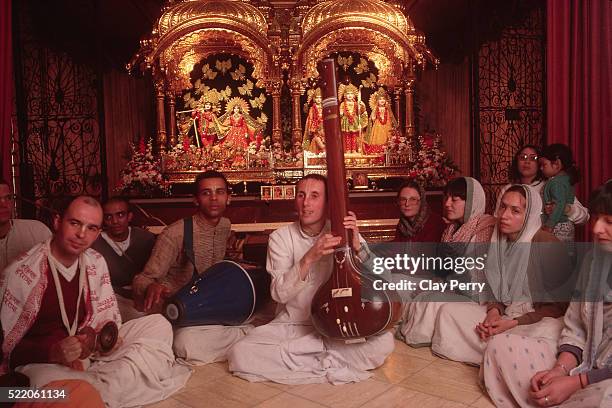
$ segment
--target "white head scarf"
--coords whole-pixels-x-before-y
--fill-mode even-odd
[[[466,182],[466,199],[463,222],[465,224],[473,217],[483,215],[486,209],[486,196],[482,185],[475,179],[471,177],[463,177]]]
[[[507,306],[505,314],[511,317],[515,317],[533,310],[527,274],[529,265],[531,242],[535,234],[541,227],[542,200],[538,192],[533,187],[526,185],[519,185],[524,189],[526,196],[526,203],[525,220],[522,228],[515,242],[508,241],[507,236],[501,233],[497,223],[494,229],[488,253],[485,274],[492,292],[496,299]],[[500,208],[498,203],[496,214]]]

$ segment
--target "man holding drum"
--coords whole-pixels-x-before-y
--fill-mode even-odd
[[[312,298],[320,286],[327,281],[332,271],[332,255],[341,238],[330,234],[330,224],[327,220],[326,178],[312,173],[301,179],[297,186],[295,202],[299,220],[272,233],[269,240],[267,260],[267,271],[272,275],[271,296],[278,304],[276,317],[271,323],[252,329],[246,337],[235,344],[228,356],[230,370],[235,375],[250,381],[271,381],[288,384],[315,383],[329,382],[335,384],[361,381],[372,375],[367,371],[382,365],[395,346],[391,332],[369,338],[364,342],[357,344],[349,344],[324,338],[315,331],[310,320]],[[344,219],[344,227],[353,231],[351,246],[359,258],[366,258],[365,243],[360,239],[355,214],[350,212]]]
[[[136,301],[144,311],[150,313],[159,312],[165,300],[177,292],[192,280],[194,273],[201,274],[211,266],[223,260],[225,256],[227,241],[230,236],[231,222],[223,216],[230,199],[227,180],[223,174],[212,169],[198,175],[193,183],[194,203],[198,209],[197,213],[191,217],[176,222],[167,227],[158,237],[150,258],[143,271],[134,278],[132,285]],[[209,325],[180,328],[175,331],[174,350],[177,357],[191,364],[206,364],[212,362],[225,360],[227,351],[236,341],[243,337],[250,326],[233,326]],[[192,239],[191,244],[194,259],[190,259],[189,252],[185,246],[185,231],[191,230]]]
[[[5,334],[2,346],[3,358],[0,375],[14,369],[30,378],[31,387],[40,387],[55,380],[74,379],[87,381],[96,388],[107,406],[134,406],[152,403],[163,399],[183,386],[191,375],[188,368],[175,364],[172,348],[172,332],[170,324],[160,315],[148,316],[122,324],[105,259],[90,247],[99,235],[102,224],[102,207],[92,197],[82,196],[74,199],[61,214],[54,217],[55,233],[53,237],[35,246],[7,267],[0,285],[0,321]],[[113,335],[112,344],[100,339],[98,344],[104,344],[108,347],[104,353],[89,341],[87,333],[97,332],[109,323],[119,325],[118,338]]]

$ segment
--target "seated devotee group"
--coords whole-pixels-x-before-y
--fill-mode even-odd
[[[133,217],[129,201],[116,196],[102,204],[88,196],[76,197],[53,217],[53,233],[39,221],[13,219],[14,200],[10,185],[0,179],[0,316],[2,340],[2,384],[10,383],[12,376],[23,375],[34,388],[76,381],[92,387],[91,407],[98,400],[111,407],[144,405],[168,398],[188,382],[192,366],[227,360],[232,374],[249,381],[269,381],[287,384],[322,383],[341,384],[363,381],[393,353],[396,338],[414,347],[428,346],[440,357],[480,366],[480,381],[494,404],[501,407],[534,406],[595,407],[612,405],[612,180],[593,191],[589,211],[576,199],[573,186],[579,176],[567,146],[555,144],[541,150],[528,144],[516,153],[510,171],[510,183],[499,190],[493,215],[486,214],[486,195],[479,181],[468,176],[450,180],[444,191],[441,215],[429,207],[424,187],[410,179],[398,189],[397,200],[400,216],[393,241],[409,252],[413,243],[432,243],[437,256],[486,258],[484,269],[467,268],[467,272],[437,271],[433,279],[439,283],[460,277],[464,281],[486,283],[486,291],[456,290],[449,294],[423,290],[403,299],[402,319],[394,329],[351,344],[321,336],[311,323],[311,303],[316,291],[331,275],[335,249],[342,240],[329,229],[326,177],[308,174],[297,183],[295,201],[298,220],[273,232],[269,237],[266,270],[271,277],[270,294],[277,306],[274,320],[263,325],[173,327],[160,313],[166,300],[224,258],[232,224],[223,216],[230,201],[230,188],[224,174],[211,170],[199,174],[192,185],[195,214],[167,226],[159,236],[130,225]],[[360,235],[355,213],[348,211],[343,226],[351,232],[349,242],[358,264],[367,265],[377,250]],[[574,241],[575,225],[585,224],[591,218],[594,248],[583,258],[577,280],[572,281],[573,266],[578,258]],[[118,339],[109,351],[87,344],[87,331],[99,332],[110,321],[118,326]],[[541,294],[553,291],[571,281],[573,298],[543,298]]]

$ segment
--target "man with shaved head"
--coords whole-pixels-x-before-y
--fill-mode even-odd
[[[170,324],[159,314],[136,319],[121,325],[121,319],[106,263],[101,255],[89,247],[98,237],[102,228],[103,214],[100,204],[93,197],[81,196],[74,199],[61,214],[54,216],[54,237],[35,246],[7,267],[0,285],[0,319],[5,337],[2,345],[3,357],[0,375],[14,369],[29,377],[32,387],[40,387],[58,379],[75,379],[87,381],[96,388],[107,406],[135,406],[159,401],[183,386],[189,377],[189,369],[175,365],[172,350],[172,330]],[[90,328],[97,332],[108,322],[115,322],[119,328],[119,339],[113,349],[106,353],[88,351],[84,329]]]
[[[287,384],[321,383],[326,382],[337,384],[362,381],[372,376],[369,371],[381,366],[394,349],[393,335],[389,332],[368,338],[364,343],[350,344],[322,337],[314,328],[311,321],[311,302],[317,291],[332,275],[334,250],[341,243],[341,237],[331,234],[331,225],[327,218],[327,179],[319,174],[309,174],[302,178],[296,186],[295,206],[298,216],[298,220],[273,232],[269,238],[266,270],[271,276],[271,296],[277,303],[277,315],[271,323],[254,328],[233,346],[228,355],[229,369],[234,375],[253,382],[269,381]],[[360,236],[355,213],[350,212],[344,218],[344,227],[352,232],[349,244],[355,252],[357,260],[361,262],[369,260],[369,253],[365,242]]]

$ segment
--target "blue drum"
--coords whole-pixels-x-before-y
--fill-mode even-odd
[[[269,299],[269,291],[270,277],[264,270],[260,269],[247,270],[237,263],[232,261],[222,261],[212,266],[181,289],[172,297],[168,299],[163,309],[164,316],[174,325],[180,327],[206,325],[241,325],[248,321],[259,306]]]

